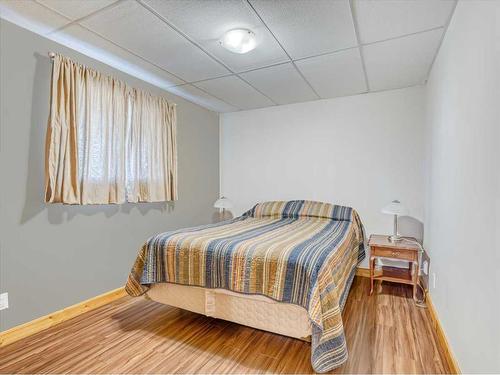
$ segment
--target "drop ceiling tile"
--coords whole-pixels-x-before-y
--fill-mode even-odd
[[[111,4],[117,0],[36,0],[40,3],[48,7],[73,20],[81,18],[89,14],[105,7]]]
[[[88,56],[118,69],[126,73],[162,88],[165,89],[174,85],[184,84],[185,82],[140,58],[79,25],[74,24],[50,35],[51,39],[68,47],[76,50]]]
[[[399,0],[381,0],[375,1],[355,0],[354,5],[355,15],[358,23],[361,42],[368,43],[396,37],[427,30],[445,25],[451,14],[456,2],[455,0],[407,0],[403,1]]]
[[[273,102],[236,76],[229,76],[196,83],[194,85],[202,89],[212,95],[240,109],[251,109],[269,106],[273,105]]]
[[[357,42],[350,7],[348,0],[307,0],[285,1],[249,0],[267,25],[293,59],[316,55],[356,46]]]
[[[311,58],[296,61],[297,66],[319,95],[323,98],[328,98],[361,93],[367,91],[359,49],[351,49]]]
[[[238,0],[206,0],[202,1],[196,0],[146,0],[145,3],[164,17],[179,29],[236,72],[258,68],[290,60],[268,30],[264,26],[255,13],[246,2]],[[256,35],[258,45],[254,50],[244,54],[239,54],[228,51],[220,45],[219,41],[225,32],[236,28],[244,28],[252,30]]]
[[[0,0],[0,14],[2,18],[41,35],[45,35],[58,28],[59,28],[71,21],[63,16],[31,0],[21,0],[17,1],[5,0]]]
[[[318,98],[306,82],[298,72],[291,62],[271,67],[260,69],[245,73],[240,74],[241,77],[265,94],[278,104],[286,104],[314,100]]]
[[[228,104],[223,101],[216,98],[210,95],[196,87],[190,84],[187,85],[177,86],[169,89],[169,91],[190,101],[208,109],[212,110],[216,112],[233,112],[239,109]]]
[[[228,70],[184,38],[156,16],[137,2],[128,0],[112,8],[99,13],[83,21],[83,25],[105,37],[117,44],[135,53],[174,74],[186,81],[193,81],[216,77],[227,74]]]
[[[400,38],[372,44],[362,47],[370,88],[372,90],[379,90],[405,87],[424,83],[429,69],[434,57],[437,52],[444,29],[438,29],[430,31]]]

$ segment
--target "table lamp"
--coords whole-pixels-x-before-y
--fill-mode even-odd
[[[233,205],[232,201],[227,198],[223,196],[217,200],[214,204],[214,208],[218,208],[220,211],[220,212],[224,213],[225,210],[233,207]]]
[[[385,214],[389,214],[394,215],[394,233],[388,238],[392,242],[396,242],[402,239],[398,232],[398,216],[404,216],[409,214],[408,208],[403,205],[399,200],[393,200],[392,202],[383,208],[382,208],[381,212]]]

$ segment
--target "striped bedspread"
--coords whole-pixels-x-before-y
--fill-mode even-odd
[[[341,314],[358,264],[364,257],[364,231],[358,215],[352,208],[318,202],[302,201],[270,202],[260,203],[241,216],[225,222],[163,233],[150,238],[141,249],[133,267],[126,286],[129,295],[138,296],[146,292],[151,284],[166,282],[210,288],[222,288],[241,293],[263,295],[278,301],[296,304],[305,308],[312,323],[311,363],[314,369],[319,372],[327,371],[339,366],[347,360],[347,350]]]

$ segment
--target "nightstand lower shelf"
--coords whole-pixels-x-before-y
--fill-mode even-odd
[[[411,269],[394,267],[386,266],[381,266],[383,267],[378,267],[374,270],[374,274],[373,279],[378,280],[408,284],[413,285],[414,283],[412,274]]]

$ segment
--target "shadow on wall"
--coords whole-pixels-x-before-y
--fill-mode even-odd
[[[149,212],[154,210],[169,213],[173,211],[175,207],[175,202],[156,202],[154,203],[142,203],[138,204],[134,203],[95,205],[76,205],[48,204],[42,203],[42,206],[47,209],[48,215],[48,220],[50,224],[60,224],[66,221],[70,221],[75,217],[79,215],[88,216],[92,216],[103,212],[107,218],[111,217],[120,212],[128,215],[135,208],[144,216]],[[43,195],[39,199],[43,201]]]
[[[49,57],[35,52],[36,63],[33,86],[32,103],[30,120],[31,124],[29,144],[28,170],[25,197],[25,201],[20,224],[25,223],[47,209],[48,219],[51,224],[58,224],[70,220],[79,215],[91,216],[97,214],[104,213],[106,217],[110,217],[120,212],[128,214],[136,207],[143,216],[154,209],[163,212],[170,212],[174,210],[175,202],[143,203],[139,204],[129,203],[117,205],[87,205],[79,206],[56,204],[44,204],[45,171],[45,140],[50,101],[49,97],[50,89],[52,64]]]
[[[41,212],[45,209],[44,199],[44,167],[46,120],[48,119],[49,107],[49,98],[51,63],[50,59],[35,52],[34,56],[36,60],[32,97],[31,118],[30,117],[31,125],[29,145],[28,170],[25,197],[25,202],[20,223],[23,224]]]
[[[404,236],[414,237],[418,241],[423,244],[424,232],[424,226],[422,222],[415,218],[407,216],[400,217],[398,222],[400,234]]]

